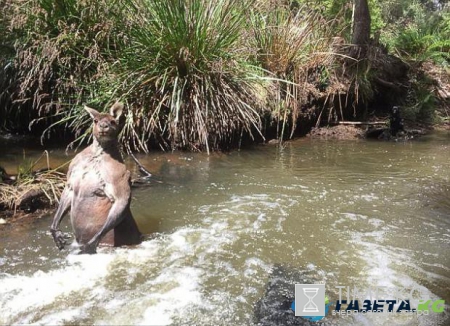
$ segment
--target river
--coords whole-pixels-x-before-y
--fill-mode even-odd
[[[52,215],[2,230],[0,248],[0,324],[53,324],[233,325],[303,325],[304,319],[294,316],[288,305],[294,300],[294,283],[325,283],[325,292],[334,306],[339,294],[338,285],[364,289],[380,287],[386,299],[394,298],[400,289],[410,293],[412,303],[425,298],[446,300],[444,312],[426,315],[393,313],[334,316],[330,312],[322,322],[327,325],[450,325],[450,138],[448,133],[436,133],[413,142],[330,141],[301,139],[285,144],[284,148],[265,146],[222,154],[160,153],[139,156],[141,162],[153,172],[159,181],[133,190],[132,210],[140,228],[147,236],[143,243],[133,248],[100,248],[97,255],[78,255],[75,244],[59,253],[48,231]],[[2,147],[0,165],[10,168],[22,159],[22,148]],[[70,159],[62,151],[52,150],[49,157],[57,163]],[[41,152],[29,149],[27,153],[31,158],[39,156]],[[63,223],[63,230],[70,232],[67,217]]]

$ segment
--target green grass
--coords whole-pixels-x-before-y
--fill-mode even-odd
[[[129,43],[111,69],[108,79],[113,82],[111,92],[127,103],[131,109],[128,113],[123,138],[131,140],[135,148],[147,150],[147,144],[151,138],[158,140],[163,147],[170,149],[179,148],[193,150],[211,150],[240,138],[243,133],[250,134],[260,129],[260,115],[258,108],[257,92],[260,70],[247,62],[248,49],[242,45],[241,38],[245,30],[246,18],[251,1],[244,3],[238,0],[187,0],[153,1],[126,1],[126,17],[133,17],[133,23],[130,30]]]
[[[95,96],[95,85],[119,47],[123,29],[114,19],[118,9],[116,1],[97,1],[89,0],[83,3],[75,0],[57,0],[19,1],[8,1],[7,16],[4,23],[14,41],[13,46],[15,53],[12,63],[15,69],[10,79],[10,87],[1,89],[1,95],[8,96],[11,106],[18,116],[23,111],[29,112],[28,121],[39,118],[33,122],[49,125],[60,124],[66,128],[70,127],[74,107],[78,107]],[[80,114],[77,108],[76,115]]]
[[[309,105],[311,98],[326,98],[335,91],[328,87],[332,82],[336,54],[333,48],[333,40],[331,30],[333,22],[327,20],[320,14],[305,7],[300,6],[293,10],[289,7],[280,5],[275,8],[270,7],[263,10],[256,8],[252,13],[252,29],[256,50],[257,48],[256,59],[266,71],[270,72],[273,80],[269,103],[272,118],[278,126],[277,134],[280,141],[293,136],[302,107]]]
[[[329,120],[343,118],[343,109],[361,107],[357,103],[369,102],[373,96],[373,60],[353,64],[344,59],[351,7],[342,5],[343,1],[322,1],[312,6],[309,1],[259,0],[113,0],[87,1],[65,0],[3,0],[1,5],[4,10],[0,23],[0,128],[12,131],[23,131],[31,127],[43,132],[43,137],[59,137],[65,131],[75,138],[74,145],[89,140],[91,121],[82,109],[84,104],[106,111],[117,99],[126,103],[125,126],[120,138],[128,149],[146,150],[157,145],[164,150],[180,149],[209,151],[237,146],[244,138],[253,137],[261,139],[261,120],[267,117],[272,128],[276,126],[278,140],[291,138],[304,113],[319,109]],[[397,10],[389,11],[376,0],[371,0],[373,16],[378,27],[386,23],[381,38],[391,50],[405,58],[418,61],[431,59],[442,65],[448,65],[450,26],[448,13],[428,15],[418,1],[409,4],[403,0],[388,0]],[[410,93],[418,98],[418,102],[431,103],[420,91]],[[408,10],[401,20],[402,10]]]

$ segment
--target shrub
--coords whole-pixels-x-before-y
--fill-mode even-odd
[[[273,81],[270,107],[273,120],[277,121],[279,140],[293,136],[302,107],[309,105],[312,98],[316,99],[321,98],[325,99],[331,94],[338,93],[334,76],[335,54],[333,50],[333,39],[331,31],[332,23],[326,20],[316,11],[309,10],[304,7],[299,7],[293,11],[287,6],[279,5],[275,9],[271,8],[267,10],[255,9],[252,14],[252,28],[256,51],[255,59],[272,75],[268,75]],[[287,129],[288,125],[292,126],[289,135]]]
[[[123,38],[123,29],[113,20],[117,7],[114,1],[99,1],[89,0],[82,2],[74,0],[39,0],[37,1],[10,1],[8,9],[8,27],[15,40],[14,46],[15,54],[14,60],[15,72],[8,90],[12,103],[11,109],[18,112],[23,111],[29,112],[29,121],[36,117],[35,123],[45,118],[47,126],[53,122],[68,127],[73,126],[73,118],[79,115],[80,104],[96,96],[94,84],[103,73],[111,54],[117,50],[119,41]]]
[[[403,0],[393,0],[396,5],[396,15],[391,17],[392,13],[385,13],[386,17],[389,21],[393,20],[390,26],[384,33],[382,39],[394,52],[406,60],[421,62],[432,59],[436,64],[447,66],[450,59],[450,17],[448,13],[444,11],[435,11],[430,9],[424,4],[418,1],[406,2]]]
[[[154,139],[164,148],[180,148],[194,150],[211,150],[240,139],[243,133],[251,134],[260,129],[260,113],[257,109],[257,97],[259,69],[247,63],[248,49],[242,45],[241,38],[245,30],[246,16],[251,1],[246,4],[238,0],[172,0],[168,1],[132,0],[126,2],[125,19],[130,19],[132,23],[128,45],[120,55],[119,59],[112,67],[107,78],[111,82],[112,92],[126,102],[131,109],[128,114],[123,137],[132,140],[134,147],[146,150],[148,141]]]

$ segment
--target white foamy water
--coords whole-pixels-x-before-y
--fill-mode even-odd
[[[277,217],[265,218],[261,210],[277,210],[284,216],[279,204],[270,202],[266,196],[257,196],[234,197],[218,206],[232,209],[216,209],[211,206],[200,206],[198,212],[205,218],[201,224],[194,227],[183,227],[170,234],[160,235],[134,248],[100,248],[98,255],[78,255],[72,252],[64,259],[58,260],[49,271],[37,271],[29,275],[2,275],[0,279],[0,324],[50,324],[77,323],[87,321],[97,324],[122,324],[167,325],[178,323],[182,324],[183,317],[196,321],[199,315],[206,317],[205,312],[214,311],[216,304],[224,304],[233,297],[232,288],[214,289],[213,303],[205,291],[210,285],[209,278],[219,271],[226,273],[218,280],[211,281],[213,285],[219,283],[224,284],[230,279],[250,279],[270,272],[270,265],[250,254],[241,267],[220,260],[220,255],[230,255],[229,246],[233,246],[239,238],[239,234],[253,233],[255,229],[267,229],[266,224]],[[230,313],[230,318],[235,319],[226,307],[223,311]],[[247,288],[243,292],[258,292]],[[217,320],[223,319],[216,313]]]
[[[201,295],[198,290],[202,271],[194,267],[185,266],[170,259],[162,259],[158,252],[170,250],[170,242],[174,245],[179,237],[175,232],[172,237],[146,242],[134,249],[100,249],[98,255],[78,255],[70,254],[65,261],[60,262],[61,267],[47,272],[37,272],[28,276],[2,276],[0,292],[1,301],[0,314],[0,324],[57,324],[87,320],[94,320],[99,324],[144,324],[165,325],[171,323],[173,317],[188,306],[201,303]],[[156,264],[164,264],[164,274],[160,269]]]

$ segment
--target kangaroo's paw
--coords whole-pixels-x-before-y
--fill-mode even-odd
[[[96,250],[97,246],[96,244],[88,243],[86,244],[81,246],[81,250],[80,250],[79,254],[96,254]]]

